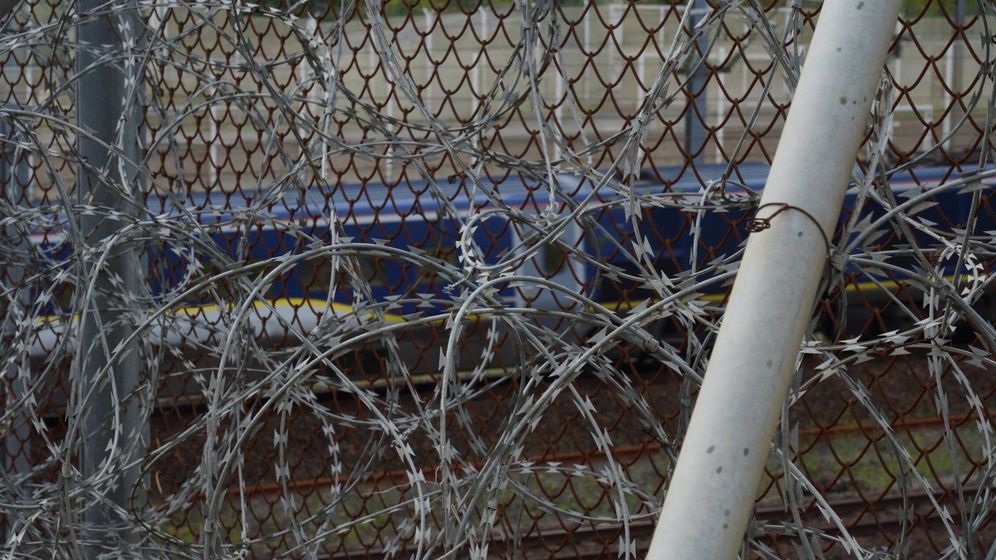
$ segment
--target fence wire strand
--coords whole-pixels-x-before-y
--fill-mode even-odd
[[[647,547],[747,237],[789,209],[759,208],[760,195],[820,9],[820,1],[692,0],[684,3],[325,1],[218,2],[122,0],[66,2],[30,0],[0,22],[0,181],[0,361],[3,365],[0,489],[4,558],[340,558],[637,558]],[[906,1],[837,230],[825,234],[831,253],[743,549],[743,558],[994,558],[996,450],[993,443],[996,225],[993,119],[996,115],[994,7],[986,1]]]

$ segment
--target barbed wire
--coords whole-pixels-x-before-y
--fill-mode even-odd
[[[645,6],[527,2],[444,6],[379,2],[168,2],[22,3],[3,25],[4,84],[0,275],[5,390],[0,425],[6,452],[1,487],[5,557],[323,557],[362,549],[391,557],[440,558],[528,555],[533,529],[613,527],[612,555],[636,557],[642,528],[653,524],[738,263],[757,206],[760,183],[747,177],[746,162],[769,157],[759,138],[776,138],[817,13],[798,1],[779,12],[755,0]],[[954,37],[976,75],[941,82],[950,119],[923,124],[933,144],[912,154],[896,148],[897,109],[912,98],[901,77],[885,72],[839,231],[826,233],[831,260],[768,467],[784,516],[753,522],[744,550],[766,559],[786,556],[771,542],[793,535],[793,554],[816,559],[835,546],[856,559],[906,555],[924,499],[940,521],[939,557],[993,557],[978,544],[993,512],[992,394],[981,379],[993,366],[993,176],[993,7],[972,1],[970,21]],[[802,450],[798,412],[809,397],[837,387],[869,423],[886,483],[865,501],[890,496],[899,528],[884,544],[869,544]],[[947,466],[930,465],[916,437],[896,427],[900,414],[878,395],[869,364],[909,356],[925,371]],[[734,50],[761,90],[738,97],[716,87],[734,107],[704,128],[720,153],[716,164],[701,163],[706,143],[686,151],[676,124],[697,111],[698,79],[727,72]],[[877,332],[847,325],[860,280],[892,309]],[[949,19],[947,4],[930,5],[900,24],[905,35]],[[122,81],[105,107],[81,104],[96,75]],[[672,376],[649,393],[634,362]],[[105,44],[87,41],[86,25],[109,25]],[[86,111],[101,112],[114,126],[97,131]],[[919,177],[932,161],[950,162],[936,178]],[[671,232],[685,240],[686,255],[671,247]],[[764,53],[756,71],[750,53]],[[606,86],[601,72],[620,77]],[[716,140],[728,128],[734,141]]]

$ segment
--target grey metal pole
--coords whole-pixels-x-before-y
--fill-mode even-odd
[[[706,88],[710,73],[706,63],[708,56],[709,40],[704,34],[695,39],[695,44],[690,63],[691,74],[688,79],[687,86],[689,101],[689,106],[684,116],[684,139],[683,146],[686,153],[693,156],[694,163],[697,167],[705,162],[705,151],[704,146],[707,136],[705,127],[708,111],[708,97]],[[692,33],[708,13],[709,7],[704,0],[689,0],[687,8],[691,13],[687,19],[688,25],[687,32]]]
[[[647,559],[733,560],[742,543],[779,416],[792,379],[799,350],[826,263],[830,235],[834,230],[880,78],[901,0],[826,0],[758,209],[758,219],[769,219],[769,229],[750,236],[668,490]]]
[[[28,203],[26,193],[29,183],[29,170],[25,154],[20,150],[12,147],[10,143],[17,140],[18,134],[11,121],[3,120],[0,124],[0,178],[5,194],[5,202],[12,207]],[[5,464],[8,476],[26,473],[29,469],[28,455],[30,448],[30,415],[22,413],[11,419],[11,424],[4,438]],[[0,271],[0,286],[7,285],[15,291],[10,300],[11,308],[6,315],[7,319],[0,330],[5,339],[16,334],[16,318],[22,312],[26,314],[30,303],[30,294],[23,286],[19,287],[24,281],[24,268],[20,265],[7,263],[5,269]],[[9,361],[4,372],[10,386],[11,393],[7,398],[17,401],[25,396],[27,388],[24,382],[25,375],[24,368],[30,367],[30,352],[24,351],[17,361]],[[0,230],[4,239],[11,240],[15,250],[27,252],[28,244],[26,232],[17,230],[16,226],[7,226]]]
[[[114,509],[131,510],[142,505],[133,501],[140,471],[134,464],[148,439],[147,426],[140,425],[141,413],[139,398],[133,394],[140,381],[141,363],[138,343],[119,348],[118,344],[134,331],[135,301],[143,281],[138,251],[133,246],[114,249],[101,269],[94,268],[98,257],[92,255],[84,265],[85,274],[96,274],[96,294],[80,321],[79,342],[81,346],[77,395],[88,397],[79,408],[81,426],[81,472],[88,481],[100,472],[102,462],[113,454],[114,461],[108,470],[113,480],[106,493],[84,507],[85,554],[89,558],[125,550],[137,537],[122,529],[129,526]],[[78,149],[83,162],[78,172],[78,195],[81,203],[99,208],[79,217],[87,249],[95,250],[124,226],[136,210],[125,201],[131,197],[142,200],[136,162],[140,162],[139,149],[140,104],[134,90],[138,76],[125,55],[125,43],[135,48],[140,34],[137,0],[80,0],[77,35],[80,45],[77,56],[77,106],[79,127],[88,133],[80,135]],[[92,277],[82,277],[76,289],[86,286]],[[118,217],[108,216],[109,211],[119,212]]]

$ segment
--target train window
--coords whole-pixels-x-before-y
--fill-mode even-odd
[[[517,271],[521,275],[539,277],[560,285],[569,290],[582,291],[585,273],[583,262],[571,256],[570,246],[582,247],[583,241],[580,225],[572,223],[563,230],[557,241],[543,244],[531,258],[525,260]],[[554,307],[563,309],[566,302],[559,300],[550,289],[533,286],[517,287],[517,292],[524,305],[545,308]],[[534,232],[532,236],[517,242],[520,249],[535,245],[539,240]]]
[[[549,243],[543,245],[535,257],[539,266],[539,271],[546,277],[552,276],[560,272],[567,257],[567,252],[561,244],[557,243]]]
[[[452,245],[444,245],[440,243],[433,246],[430,253],[433,258],[443,261],[451,265],[459,267],[457,251],[456,247]]]
[[[300,281],[303,289],[307,292],[314,292],[323,291],[328,288],[331,272],[331,260],[326,258],[320,259],[309,259],[302,264],[300,270]]]
[[[381,287],[385,286],[384,263],[378,258],[370,256],[358,256],[355,261],[357,265],[360,277],[367,281],[371,287]]]
[[[55,311],[57,313],[63,311],[73,309],[73,300],[75,293],[75,285],[70,282],[65,282],[54,288],[53,298],[58,307]]]
[[[201,293],[200,297],[211,297],[207,295],[213,292],[217,292],[221,298],[234,300],[239,299],[236,293],[237,282],[232,278],[223,275],[226,269],[217,262],[209,257],[205,257],[200,262],[198,282],[200,282],[208,279],[212,279],[210,286],[207,290]]]

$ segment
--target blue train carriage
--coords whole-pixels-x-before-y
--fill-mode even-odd
[[[694,170],[674,167],[643,171],[644,180],[634,188],[637,193],[683,195],[686,202],[697,197],[702,208],[708,208],[708,201],[720,196],[728,205],[725,211],[680,212],[670,207],[652,207],[640,224],[645,237],[652,231],[663,248],[654,255],[656,267],[679,283],[693,272],[736,254],[752,228],[753,209],[767,180],[769,166],[758,163],[741,164],[724,182],[725,165],[706,165]],[[924,288],[912,278],[923,272],[923,264],[912,256],[910,239],[895,232],[896,219],[876,222],[886,213],[882,204],[869,201],[862,205],[857,231],[842,241],[842,231],[859,202],[859,188],[849,189],[834,237],[840,249],[860,240],[838,278],[820,298],[822,322],[817,328],[828,336],[861,336],[909,326],[913,321],[898,310],[897,299],[915,310],[920,308]],[[910,207],[919,225],[935,227],[933,234],[922,227],[906,227],[919,247],[938,247],[937,234],[961,241],[971,214],[974,192],[979,199],[972,236],[991,240],[996,229],[994,197],[996,177],[992,177],[929,195],[925,202]],[[923,167],[891,175],[889,184],[894,203],[901,204],[925,192],[963,179],[949,167]],[[604,283],[598,291],[601,300],[625,307],[656,295],[639,281]],[[946,281],[951,281],[957,272],[963,275],[967,270],[956,271],[957,259],[949,255],[940,261],[936,249],[926,253]],[[704,289],[698,299],[716,305],[726,300],[729,286],[716,284]],[[857,261],[866,249],[889,252],[888,267],[870,267],[866,261]],[[987,294],[975,304],[985,317],[996,311],[991,283]],[[608,261],[638,276],[631,258],[621,258],[618,251]],[[626,223],[619,207],[602,219],[606,225]],[[857,240],[862,225],[876,223],[875,233]],[[668,339],[667,325],[658,325],[657,337]],[[993,264],[991,260],[974,264],[987,273]],[[632,235],[631,228],[619,231],[621,236]],[[697,244],[693,245],[693,229],[697,231]]]
[[[576,175],[561,173],[552,204],[548,189],[537,180],[505,179],[490,193],[501,205],[467,180],[450,179],[431,186],[423,182],[392,189],[382,185],[357,185],[308,191],[303,205],[290,194],[273,211],[274,223],[247,233],[250,258],[262,260],[332,240],[328,220],[333,208],[343,230],[341,236],[357,242],[418,251],[463,270],[456,248],[462,225],[471,214],[482,212],[490,217],[474,224],[472,239],[482,264],[490,265],[509,260],[536,243],[537,233],[497,209],[504,205],[532,218],[563,219],[582,201],[588,208],[566,224],[556,242],[537,247],[534,255],[504,272],[542,278],[622,312],[657,294],[645,284],[637,238],[650,240],[653,253],[645,255],[655,271],[679,284],[716,261],[735,256],[749,233],[747,224],[768,176],[767,164],[745,162],[724,182],[725,166],[705,166],[696,171],[675,167],[645,171],[631,190],[612,180],[592,195],[593,183]],[[454,300],[447,288],[455,282],[398,257],[360,254],[353,258],[371,291],[361,303],[345,277],[338,278],[334,312],[348,316],[357,308],[378,307],[381,319],[396,323],[449,309]],[[896,308],[888,291],[910,300],[914,309],[920,292],[902,273],[851,266],[843,272],[843,281],[821,297],[827,334],[846,325],[848,335],[870,334],[894,325]],[[288,310],[305,332],[324,310],[333,266],[328,259],[313,259],[291,269],[265,294],[276,310]],[[506,304],[566,313],[545,320],[550,328],[566,330],[565,315],[578,310],[576,301],[557,291],[522,283],[500,285],[497,296]],[[952,233],[967,222],[972,198],[953,188],[933,197],[934,206],[923,208],[917,216]],[[956,180],[950,169],[937,167],[896,174],[889,180],[893,195],[900,203],[908,194]],[[426,356],[434,356],[446,333],[434,327],[400,331]],[[992,181],[983,182],[975,232],[993,230]],[[718,306],[725,300],[729,284],[711,284],[698,297],[704,302]],[[904,243],[887,224],[874,239],[876,246],[903,250]],[[673,323],[659,322],[653,328],[660,339],[681,337],[681,329]],[[297,235],[285,225],[295,217],[288,207],[313,218]],[[484,326],[475,323],[468,336],[470,355],[479,350]],[[857,188],[848,192],[839,226],[845,224],[857,202]],[[900,269],[914,270],[915,262],[901,254],[889,262]],[[677,196],[684,206],[698,199],[701,212],[684,211],[671,204]],[[881,205],[867,204],[864,211],[869,221],[883,213]],[[917,244],[932,244],[926,233],[916,230]],[[954,261],[941,266],[947,279],[954,275]],[[235,231],[225,243],[233,247],[242,235]],[[436,367],[424,359],[413,360],[428,371]],[[633,193],[641,220],[632,220]],[[581,338],[594,331],[594,327],[570,333]],[[293,344],[293,339],[271,340],[275,344]],[[723,209],[709,205],[721,198]],[[277,329],[274,338],[287,334]]]
[[[588,209],[566,224],[556,242],[537,247],[533,256],[504,272],[545,279],[622,312],[657,294],[643,282],[640,268],[648,258],[657,272],[679,283],[711,262],[736,254],[745,239],[752,206],[767,178],[768,166],[745,162],[723,183],[724,167],[646,169],[631,191],[616,182],[601,186],[594,197],[590,180],[562,173],[553,200],[539,180],[504,179],[489,194],[464,179],[390,187],[370,184],[287,192],[269,200],[264,192],[242,196],[222,193],[194,194],[179,207],[166,198],[149,200],[150,215],[197,221],[203,232],[199,251],[189,238],[173,240],[168,234],[147,249],[151,296],[167,302],[191,286],[194,267],[203,279],[233,266],[250,266],[241,279],[222,280],[183,299],[149,335],[169,345],[217,345],[228,327],[221,322],[226,309],[245,299],[256,278],[280,265],[285,258],[331,242],[330,219],[333,213],[341,226],[340,239],[402,250],[417,248],[420,253],[463,270],[456,247],[462,224],[471,214],[484,212],[489,218],[476,223],[469,236],[483,265],[494,265],[537,243],[538,234],[499,208],[513,208],[525,216],[562,219],[584,200]],[[421,265],[381,251],[361,249],[348,254],[364,289],[358,291],[340,266],[331,310],[326,305],[334,265],[327,255],[290,266],[254,298],[250,321],[254,336],[273,347],[297,346],[295,331],[307,334],[330,311],[349,328],[362,328],[373,320],[402,324],[452,307],[454,278],[444,278]],[[868,279],[869,271],[849,267],[842,289],[822,299],[828,315],[839,319],[890,300],[882,288],[910,294],[906,279],[892,271]],[[577,302],[555,291],[527,284],[500,285],[496,296],[506,304],[558,311],[577,311]],[[436,371],[437,348],[446,335],[440,324],[421,325],[397,330],[418,371]],[[972,199],[957,189],[943,192],[918,215],[951,232],[966,223]],[[922,168],[894,176],[890,183],[896,197],[955,179],[948,168]],[[983,182],[975,232],[993,230],[992,181]],[[60,334],[62,322],[51,319],[31,352],[41,359]],[[485,350],[481,342],[490,323],[479,321],[468,330],[468,357]],[[699,298],[708,303],[721,304],[729,287],[717,284],[703,290]],[[668,203],[669,198],[699,199],[701,212],[684,211]],[[659,337],[675,336],[676,329],[663,322],[655,326]],[[903,241],[886,234],[875,243],[901,248]],[[855,204],[857,192],[847,194],[842,224]],[[636,233],[651,243],[650,252],[640,257]],[[265,211],[248,212],[254,195]],[[717,196],[724,200],[723,212],[710,208]],[[563,329],[563,314],[548,326]],[[953,275],[953,263],[945,261],[945,275]],[[897,257],[892,264],[901,267],[913,265]],[[355,358],[373,364],[369,355],[357,353]],[[69,255],[64,245],[51,253]],[[506,346],[505,333],[497,346]],[[917,242],[928,240],[920,231]]]
[[[309,334],[328,313],[335,313],[337,322],[352,334],[389,325],[408,367],[416,373],[437,373],[439,351],[448,337],[443,318],[423,320],[451,310],[459,291],[472,286],[461,278],[460,238],[473,245],[473,260],[487,269],[513,257],[517,246],[537,243],[523,219],[509,217],[514,213],[526,218],[551,209],[562,211],[571,205],[555,197],[551,206],[549,190],[520,180],[506,180],[489,191],[454,178],[433,184],[419,183],[394,188],[372,184],[287,192],[278,197],[264,198],[263,209],[253,208],[252,197],[229,197],[221,193],[195,195],[180,208],[163,199],[150,204],[151,213],[196,221],[210,238],[213,251],[191,251],[191,239],[165,239],[149,253],[151,289],[161,301],[172,301],[191,286],[191,269],[204,278],[242,265],[247,273],[217,282],[185,299],[171,315],[172,327],[166,329],[166,344],[217,345],[228,327],[221,322],[226,308],[245,299],[263,275],[283,267],[256,296],[250,321],[255,338],[270,347],[297,347],[299,334]],[[476,363],[484,356],[493,356],[495,368],[510,362],[511,346],[504,328],[472,315],[461,348],[461,362]],[[584,290],[584,270],[576,261],[553,261],[551,255],[564,255],[552,245],[540,247],[533,258],[503,269],[506,273],[547,278],[576,292]],[[564,299],[545,290],[499,282],[495,295],[500,306],[562,308]],[[376,344],[346,351],[348,367],[381,376],[383,367]],[[585,196],[579,181],[563,176],[559,191],[569,198]],[[560,239],[583,251],[578,224],[569,224]],[[286,267],[285,260],[315,251],[322,254]],[[462,232],[470,216],[482,213],[488,218],[472,222],[467,233]],[[332,246],[343,248],[337,263],[327,249]],[[329,299],[334,274],[335,292]]]

